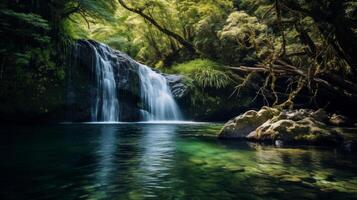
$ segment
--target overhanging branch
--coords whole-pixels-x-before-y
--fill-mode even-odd
[[[155,19],[148,15],[143,12],[143,10],[135,8],[129,6],[122,0],[118,0],[119,4],[124,8],[129,11],[130,11],[139,15],[149,22],[151,24],[156,27],[159,31],[165,34],[174,39],[189,50],[193,52],[197,52],[194,46],[188,41],[178,34],[165,28],[158,23]]]

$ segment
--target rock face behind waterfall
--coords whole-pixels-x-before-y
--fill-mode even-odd
[[[94,56],[98,56],[95,51],[103,57],[105,57],[105,62],[112,66],[115,82],[116,94],[120,102],[119,110],[120,116],[120,121],[139,121],[143,112],[142,91],[141,81],[142,71],[138,69],[143,66],[131,58],[126,54],[94,41],[88,40],[79,40],[76,45],[76,48],[74,49],[71,61],[71,68],[69,73],[68,100],[68,105],[71,110],[68,115],[68,119],[72,121],[91,121],[93,113],[93,100],[98,94],[98,90],[92,89],[96,87],[95,81],[97,73],[95,67]],[[169,80],[175,79],[177,82],[180,76],[170,75],[167,83],[171,86],[177,85],[178,83],[171,85]]]

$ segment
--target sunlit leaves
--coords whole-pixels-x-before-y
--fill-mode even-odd
[[[114,20],[113,16],[115,12],[118,5],[117,4],[115,0],[77,0],[78,6],[80,6],[81,10],[82,11],[87,14],[87,16],[94,18],[96,20],[101,19],[108,20],[106,21]]]
[[[234,82],[232,78],[232,74],[217,63],[210,60],[204,59],[197,59],[192,61],[177,65],[170,69],[170,73],[177,73],[184,74],[191,78],[199,87],[204,88],[215,88],[217,89],[226,87]]]
[[[246,13],[242,11],[238,11],[230,14],[227,20],[227,23],[219,34],[221,38],[229,38],[236,41],[243,46],[252,46],[256,45],[259,41],[260,37],[262,37],[261,34],[263,34],[267,32],[267,26],[264,24],[259,23],[257,18],[255,17],[250,16]]]

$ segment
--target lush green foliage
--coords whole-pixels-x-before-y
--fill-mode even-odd
[[[24,1],[26,0],[14,1],[10,0],[0,2],[0,100],[2,104],[0,107],[0,113],[13,113],[20,112],[37,114],[44,113],[54,109],[64,103],[66,86],[65,88],[66,59],[67,51],[71,44],[72,37],[68,31],[67,22],[76,13],[87,19],[91,18],[99,20],[107,20],[111,19],[115,9],[109,1],[71,0],[49,1]]]
[[[357,31],[356,26],[357,14],[357,4],[353,1],[324,0],[319,2],[303,0],[299,1],[289,0],[141,0],[134,1],[124,0],[65,0],[47,1],[5,0],[0,3],[0,87],[0,98],[4,105],[0,109],[12,109],[10,105],[22,106],[24,98],[31,105],[19,110],[30,108],[37,112],[45,112],[52,106],[42,102],[57,104],[64,99],[66,66],[66,55],[74,39],[94,39],[105,43],[116,49],[124,51],[138,60],[167,72],[185,74],[192,84],[204,91],[199,95],[205,95],[208,90],[224,90],[238,84],[236,91],[240,91],[241,87],[251,85],[268,103],[281,104],[292,101],[301,92],[310,97],[316,97],[322,88],[328,91],[328,96],[338,95],[338,98],[357,98],[356,81],[357,67]],[[250,77],[261,77],[254,80]]]
[[[222,66],[217,63],[210,60],[204,59],[197,59],[188,62],[173,66],[167,72],[179,74],[184,74],[193,79],[195,83],[199,86],[203,88],[215,88],[217,89],[226,87],[234,82],[232,78],[233,74],[226,70]]]
[[[2,38],[0,51],[1,57],[1,75],[0,79],[1,85],[1,97],[3,105],[0,109],[11,110],[13,105],[21,110],[32,110],[30,109],[36,107],[42,112],[46,111],[47,107],[39,106],[37,102],[43,102],[43,98],[50,86],[53,87],[59,86],[57,82],[64,79],[64,72],[63,68],[57,68],[53,58],[54,54],[52,53],[53,47],[49,33],[51,29],[48,21],[39,15],[31,13],[26,13],[18,12],[5,8],[0,11],[0,22],[2,29],[0,33]],[[27,100],[27,105],[22,105],[16,99]]]
[[[308,90],[313,99],[321,90],[342,97],[346,94],[350,97],[354,96],[352,86],[344,83],[355,80],[357,63],[351,50],[357,45],[357,32],[353,25],[356,18],[357,7],[350,1],[339,1],[329,0],[316,2],[312,1],[296,1],[284,0],[270,1],[236,0],[233,5],[241,11],[230,14],[223,29],[220,33],[221,38],[226,38],[245,48],[253,48],[259,64],[253,65],[266,73],[267,77],[261,84],[260,94],[268,96],[273,93],[274,104],[284,102],[287,98],[279,98],[278,93],[288,93],[287,105],[291,106],[292,101],[300,92]],[[279,79],[289,86],[288,90],[284,87],[279,88],[277,83]],[[260,73],[255,70],[247,70],[253,73]],[[336,73],[340,78],[349,80],[338,80]],[[338,94],[343,89],[346,93]]]
[[[201,51],[213,58],[217,58],[217,54],[223,50],[223,48],[218,48],[219,44],[218,35],[215,33],[220,30],[224,23],[226,17],[233,8],[231,0],[214,1],[180,0],[142,0],[138,1],[125,1],[130,6],[139,9],[156,20],[160,25],[176,33],[194,45],[200,47]],[[155,27],[144,19],[137,15],[128,11],[122,7],[119,7],[115,16],[115,23],[99,23],[93,20],[90,24],[90,30],[82,20],[76,20],[75,24],[79,24],[81,29],[81,33],[86,32],[86,37],[108,43],[113,47],[127,52],[135,58],[147,64],[158,66],[169,65],[192,58],[190,54],[183,51],[181,45],[174,39],[161,32]],[[71,26],[78,28],[78,25]]]

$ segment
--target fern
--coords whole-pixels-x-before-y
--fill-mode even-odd
[[[217,88],[217,89],[226,87],[233,82],[233,81],[229,75],[225,72],[213,69],[208,69],[210,68],[206,69],[199,69],[195,70],[191,76],[192,76],[199,86],[204,88],[208,87]]]
[[[113,21],[114,19],[114,17],[113,17],[117,7],[117,5],[116,1],[110,0],[78,0],[78,2],[81,8],[85,10],[87,14],[91,16],[92,18],[101,19],[108,21]]]
[[[226,70],[221,66],[217,63],[210,60],[204,59],[198,59],[181,64],[175,66],[171,69],[165,72],[184,74],[191,78],[199,87],[206,88],[215,88],[217,89],[226,87],[233,83],[234,83],[233,75],[230,71]]]

